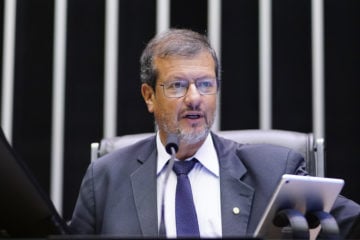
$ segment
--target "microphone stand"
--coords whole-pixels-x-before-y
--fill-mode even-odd
[[[168,180],[170,173],[172,170],[175,161],[177,150],[178,152],[178,140],[177,135],[173,134],[169,134],[167,138],[167,143],[165,147],[167,152],[167,153],[171,155],[171,158],[169,159],[165,174],[164,183],[161,194],[161,218],[159,232],[159,236],[165,238],[166,238],[165,216],[164,214],[165,210],[165,191],[167,186]]]

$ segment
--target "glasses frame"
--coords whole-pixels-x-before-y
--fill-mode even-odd
[[[165,82],[158,85],[162,87],[164,96],[168,97],[169,98],[180,98],[186,96],[187,93],[191,84],[195,84],[196,88],[200,95],[212,95],[217,94],[218,90],[218,84],[217,79],[214,79],[215,87],[215,91],[210,93],[203,93],[200,89],[197,84],[199,81],[203,81],[205,79],[211,79],[212,81],[212,78],[202,78],[191,81],[186,79],[181,79],[170,81]],[[170,96],[166,94],[166,90],[165,87],[175,82],[179,82],[181,81],[185,81],[189,84],[188,85],[186,89],[182,95],[176,96]]]

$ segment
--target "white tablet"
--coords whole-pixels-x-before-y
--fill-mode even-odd
[[[274,225],[273,221],[278,211],[290,208],[294,209],[305,215],[308,211],[319,210],[329,212],[341,190],[344,184],[344,180],[340,179],[293,175],[285,174],[282,178],[271,199],[255,231],[254,236],[268,239],[271,238],[275,238],[280,239],[283,235],[283,229]],[[311,229],[310,235],[313,237],[317,236],[319,228]]]

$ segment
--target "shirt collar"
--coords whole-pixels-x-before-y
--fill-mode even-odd
[[[219,175],[219,164],[217,155],[213,142],[211,135],[209,133],[205,141],[192,158],[195,157],[201,164],[203,166],[209,171],[213,174],[218,177]],[[165,148],[161,142],[160,137],[158,132],[157,134],[156,138],[156,142],[158,157],[157,162],[158,160],[157,169],[157,174],[158,176],[165,166],[167,162],[170,158],[171,156],[166,152]]]

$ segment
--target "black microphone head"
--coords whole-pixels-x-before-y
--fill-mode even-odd
[[[168,154],[172,154],[172,153],[171,149],[174,148],[175,152],[175,154],[178,150],[178,142],[179,142],[178,138],[176,134],[168,134],[167,139],[166,145],[165,148]]]

